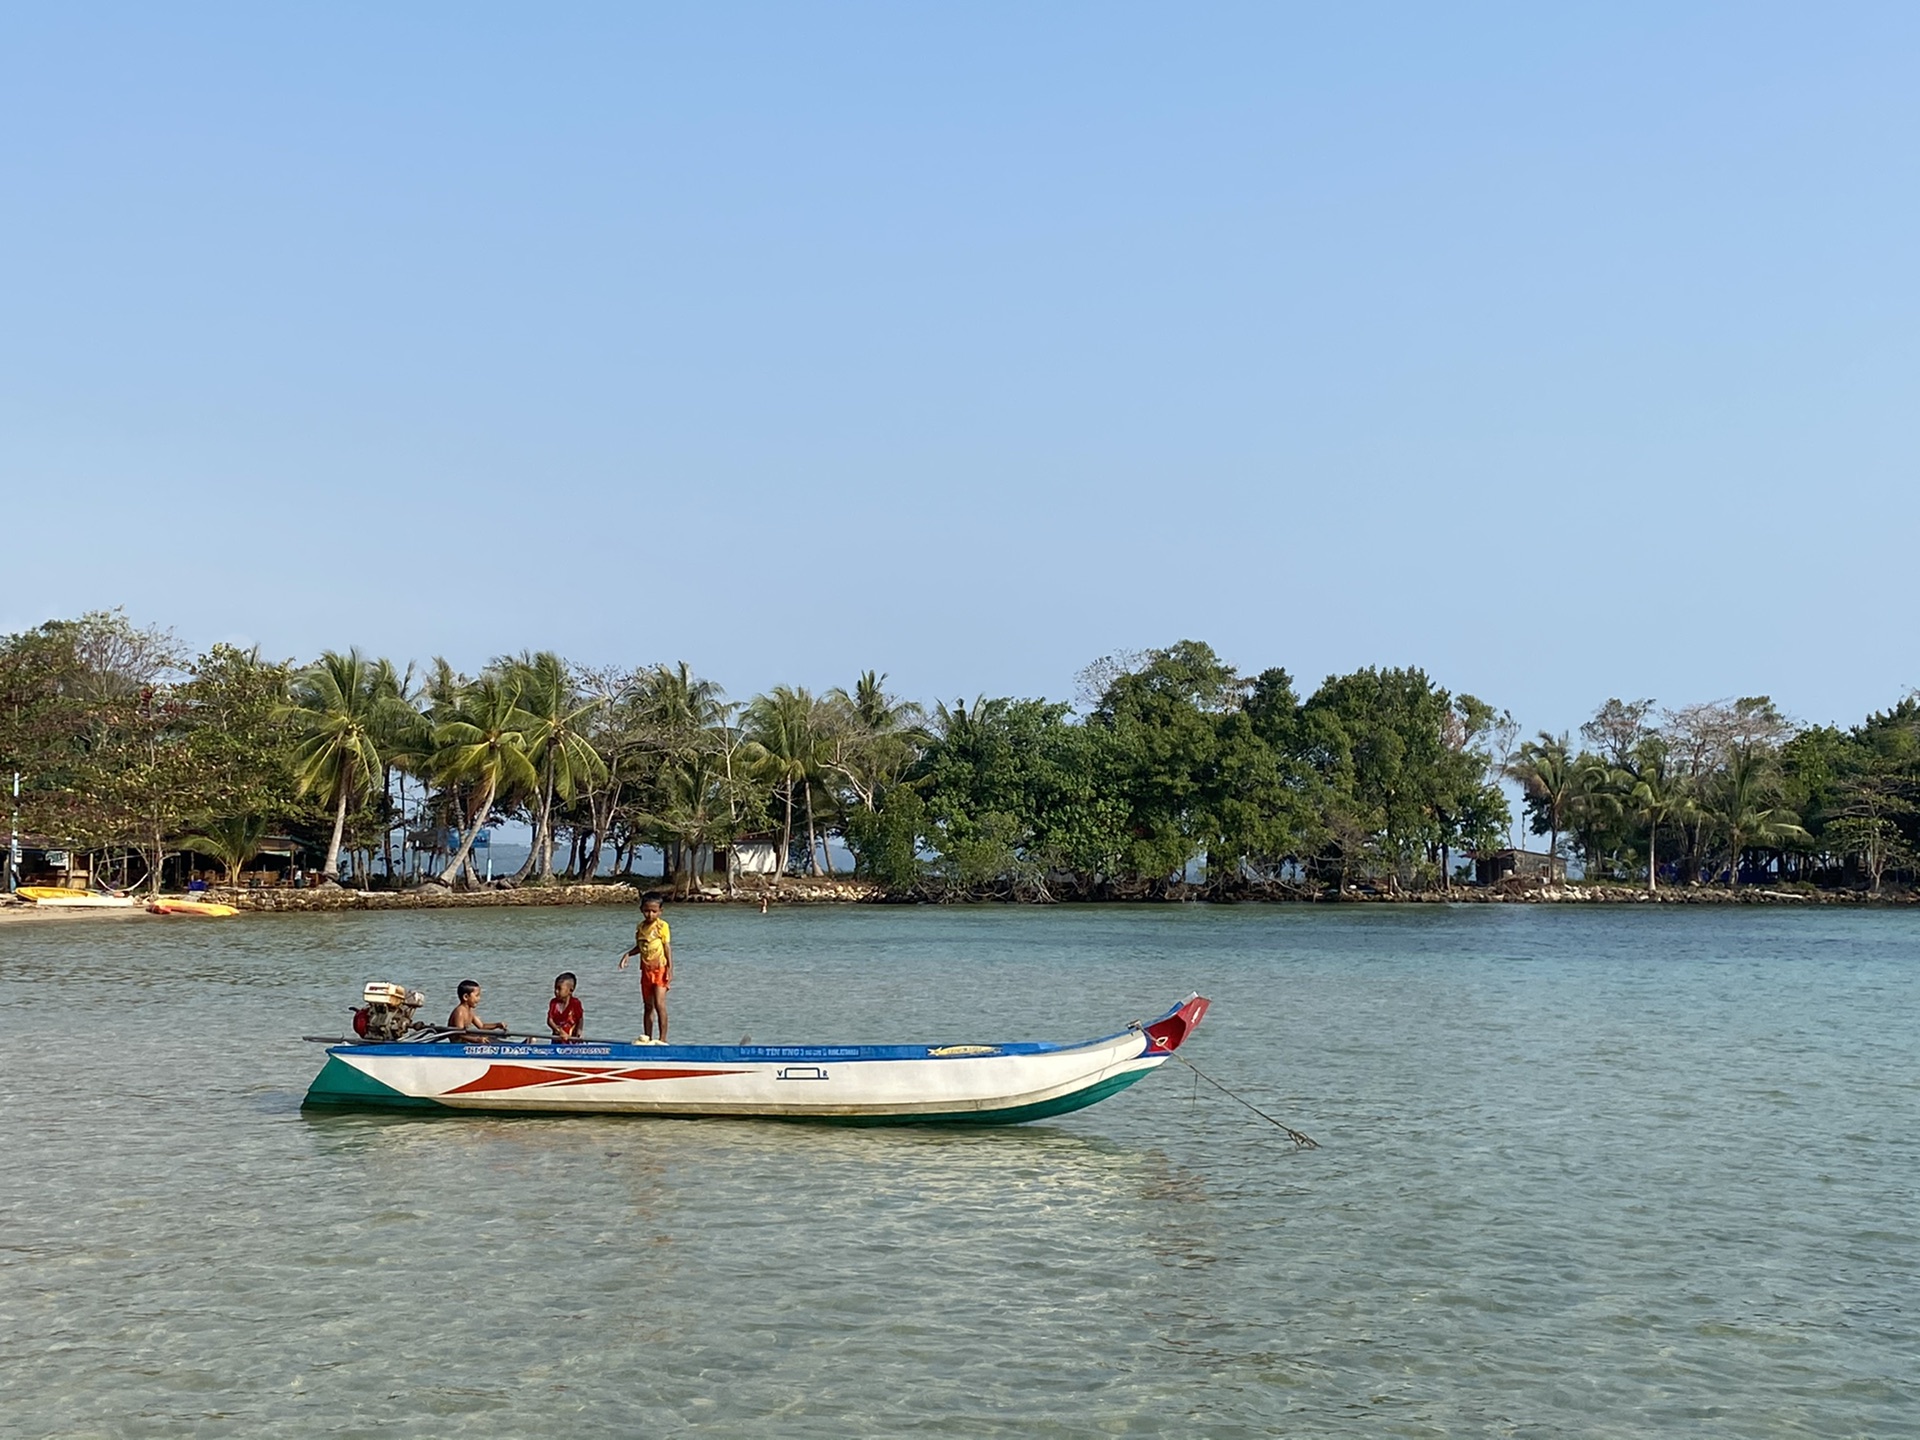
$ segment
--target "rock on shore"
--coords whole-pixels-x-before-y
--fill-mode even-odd
[[[723,885],[705,884],[686,893],[667,885],[653,887],[623,881],[610,883],[534,885],[487,888],[466,893],[435,884],[394,891],[357,890],[341,886],[243,891],[231,899],[241,910],[277,912],[328,911],[358,909],[425,909],[500,906],[635,905],[642,894],[654,888],[672,904],[730,902]],[[775,886],[736,885],[731,904],[759,904],[763,893],[770,904],[815,903],[854,903],[885,898],[879,887],[864,881],[823,877],[788,879]]]

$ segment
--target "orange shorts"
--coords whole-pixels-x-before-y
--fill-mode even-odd
[[[641,984],[643,993],[647,990],[652,989],[664,992],[669,989],[667,974],[664,970],[658,971],[643,970],[641,976]]]

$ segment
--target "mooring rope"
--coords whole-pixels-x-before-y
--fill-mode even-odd
[[[1263,1111],[1203,1071],[1189,1060],[1175,1052],[1172,1057],[1186,1065],[1201,1079],[1284,1132],[1295,1144],[1297,1148],[1319,1148],[1317,1141]]]

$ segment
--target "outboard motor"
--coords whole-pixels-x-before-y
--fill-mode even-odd
[[[353,1027],[357,1035],[370,1043],[391,1043],[403,1039],[413,1025],[414,1011],[426,1002],[425,994],[390,982],[368,982],[363,989],[363,1006],[353,1010]]]

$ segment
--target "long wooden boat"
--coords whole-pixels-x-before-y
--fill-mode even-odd
[[[306,1105],[527,1113],[758,1117],[863,1124],[1008,1124],[1043,1119],[1086,1107],[1125,1089],[1165,1063],[1202,1021],[1210,1002],[1196,993],[1153,1022],[1136,1022],[1116,1034],[1075,1044],[1040,1042],[867,1046],[795,1045],[694,1046],[600,1042],[479,1044],[453,1040],[334,1044],[306,1096]]]

